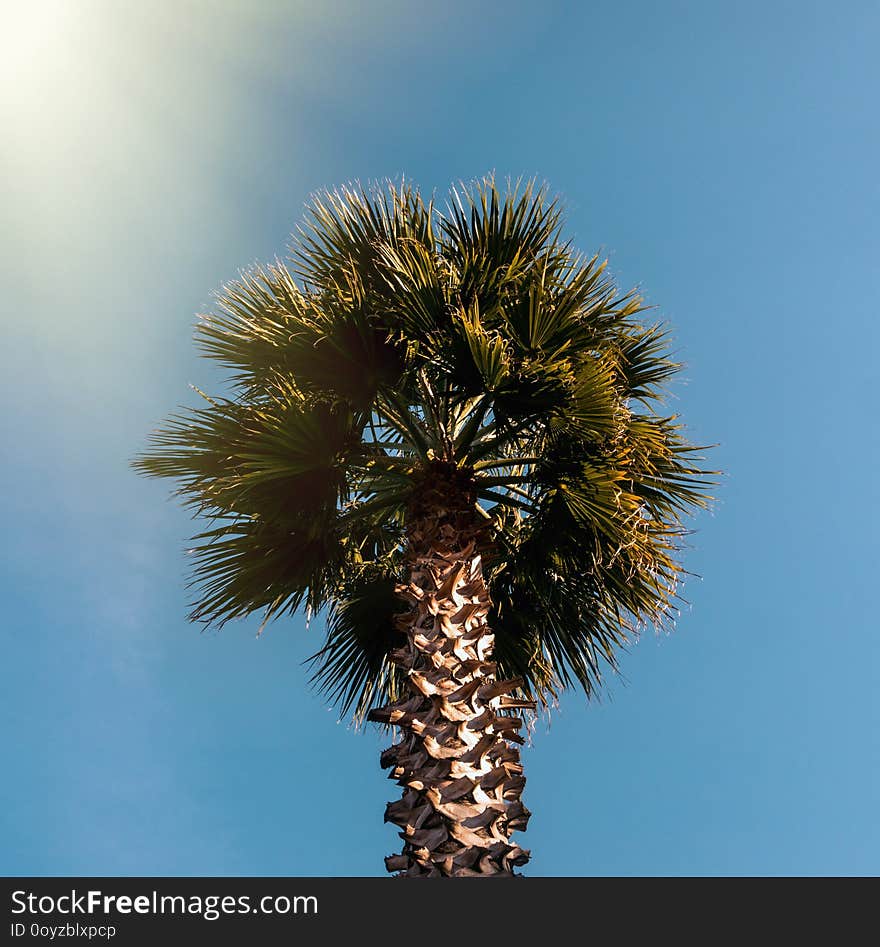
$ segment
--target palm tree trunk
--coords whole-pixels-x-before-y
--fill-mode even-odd
[[[483,576],[480,551],[483,529],[468,482],[461,471],[438,467],[411,507],[407,525],[409,581],[397,591],[412,607],[400,617],[399,626],[406,636],[406,645],[392,653],[392,660],[405,671],[413,695],[372,711],[369,719],[401,727],[402,739],[382,754],[381,763],[404,790],[401,799],[388,805],[384,819],[400,826],[404,852],[385,858],[387,870],[406,876],[512,876],[514,867],[527,863],[530,854],[509,840],[513,830],[525,830],[530,813],[520,800],[525,781],[517,747],[522,720],[502,711],[535,706],[532,702],[511,697],[521,681],[496,681],[496,666],[491,660],[494,638],[486,622],[491,603]]]

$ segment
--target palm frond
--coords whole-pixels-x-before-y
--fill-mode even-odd
[[[395,627],[395,619],[406,607],[394,590],[401,579],[391,571],[383,572],[374,565],[363,568],[349,570],[337,590],[329,612],[327,638],[323,647],[309,659],[313,671],[311,681],[323,695],[339,707],[342,715],[351,713],[357,723],[362,722],[370,708],[388,697],[395,699],[405,691],[405,684],[400,669],[389,661],[390,650],[403,645],[404,637]],[[386,570],[400,569],[403,564],[399,561],[385,560]]]

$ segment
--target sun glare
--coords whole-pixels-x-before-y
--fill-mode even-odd
[[[290,5],[304,0],[247,4],[240,0],[142,0],[0,0],[0,262],[8,259],[14,243],[16,280],[26,293],[71,293],[71,282],[45,283],[47,257],[67,280],[82,281],[81,292],[93,291],[90,281],[94,260],[112,253],[117,264],[133,233],[160,246],[167,230],[210,209],[213,221],[233,210],[218,196],[241,153],[241,113],[256,114],[249,129],[258,128],[263,114],[247,103],[251,77],[282,77],[289,61],[306,62],[303,41],[281,42],[272,26],[289,18]],[[60,317],[53,320],[54,337],[80,337],[80,325]],[[71,248],[70,234],[77,234],[76,246]]]
[[[64,38],[76,8],[75,0],[28,0],[17,2],[0,2],[0,80],[4,87],[4,98],[14,99],[26,96],[29,84],[49,74],[64,53]]]

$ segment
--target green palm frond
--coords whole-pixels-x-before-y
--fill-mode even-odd
[[[335,397],[364,408],[370,407],[379,387],[398,383],[405,365],[405,346],[391,338],[387,327],[364,306],[331,293],[304,295],[296,286],[289,271],[280,263],[267,267],[258,267],[227,286],[218,298],[217,313],[203,316],[196,329],[197,341],[204,354],[233,370],[231,381],[248,397],[257,396],[274,384],[295,384],[300,391],[319,397]]]
[[[195,546],[188,551],[194,560],[193,583],[200,591],[190,614],[192,620],[222,627],[227,621],[259,612],[264,613],[264,622],[285,613],[294,613],[303,603],[313,610],[321,608],[328,595],[336,588],[345,566],[345,550],[328,522],[302,515],[288,519],[282,528],[258,519],[237,518],[194,536]]]
[[[403,645],[404,637],[395,627],[394,618],[406,608],[394,591],[402,576],[402,556],[385,560],[381,569],[373,563],[366,567],[350,569],[337,590],[330,609],[326,644],[309,660],[314,669],[312,680],[328,698],[339,706],[341,715],[352,713],[356,721],[361,722],[369,710],[387,697],[395,699],[406,691],[400,669],[388,660],[390,651]]]
[[[229,371],[230,393],[172,417],[133,464],[141,473],[175,479],[181,498],[211,523],[194,541],[193,618],[215,625],[259,611],[268,619],[306,607],[328,614],[326,645],[313,657],[313,681],[358,720],[371,705],[392,699],[402,685],[387,655],[395,645],[408,504],[433,463],[455,464],[467,473],[493,539],[485,561],[501,673],[523,679],[523,690],[544,703],[572,684],[593,695],[641,627],[669,624],[677,607],[686,516],[707,505],[712,479],[677,419],[663,410],[663,388],[681,366],[669,356],[666,329],[641,322],[645,306],[636,292],[620,292],[600,258],[580,256],[561,236],[561,205],[533,182],[500,189],[492,179],[454,189],[443,212],[411,185],[345,188],[315,197],[291,249],[291,261],[253,268],[225,287],[196,330],[201,351]]]

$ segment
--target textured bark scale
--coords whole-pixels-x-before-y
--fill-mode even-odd
[[[522,681],[498,681],[491,657],[495,639],[487,623],[490,604],[479,551],[481,530],[467,486],[455,481],[460,472],[447,471],[446,477],[436,476],[411,509],[407,527],[409,582],[397,591],[412,607],[399,617],[399,627],[407,642],[390,656],[406,672],[411,695],[370,713],[371,720],[400,727],[402,738],[382,754],[381,763],[404,790],[401,799],[388,805],[385,818],[400,827],[404,852],[385,858],[387,870],[406,876],[509,876],[529,859],[529,853],[510,840],[511,832],[525,829],[530,814],[520,799],[525,782],[519,756],[521,719],[504,711],[535,707],[532,702],[511,697]]]

